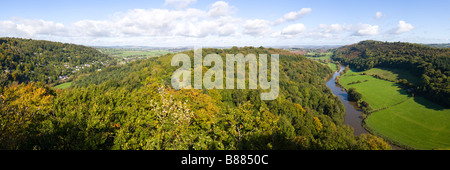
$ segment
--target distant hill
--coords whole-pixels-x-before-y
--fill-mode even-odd
[[[445,43],[447,44],[424,44],[424,45],[432,47],[441,48],[450,48],[450,43]]]
[[[115,60],[105,54],[103,54],[93,48],[84,46],[65,43],[37,40],[14,38],[0,38],[0,84],[5,85],[14,82],[42,82],[47,84],[60,82],[69,80],[75,75],[92,72],[94,72],[109,65],[115,65]]]
[[[333,55],[332,59],[348,65],[359,70],[367,70],[376,67],[399,68],[407,70],[420,78],[420,82],[416,89],[417,93],[425,96],[430,99],[447,107],[450,107],[450,48],[436,48],[418,44],[395,42],[384,42],[368,40],[369,41],[363,41],[356,44],[345,46],[337,49]]]

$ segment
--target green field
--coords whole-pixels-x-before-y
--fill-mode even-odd
[[[405,79],[409,82],[416,84],[419,82],[419,79],[408,71],[406,70],[401,69],[385,68],[375,68],[371,69],[364,72],[370,75],[378,75],[383,78],[392,81],[397,81],[400,79]]]
[[[330,60],[330,59],[333,54],[332,52],[321,53],[317,52],[310,52],[304,55],[307,56],[305,57],[315,60]]]
[[[65,89],[70,87],[72,83],[73,82],[68,82],[66,83],[60,84],[54,87],[54,88],[61,89]]]
[[[385,110],[375,112],[368,117],[365,121],[366,125],[376,134],[386,138],[399,144],[418,149],[450,149],[450,109],[445,109],[421,97],[413,97],[415,98],[406,101],[398,105]]]
[[[106,52],[109,54],[120,57],[124,58],[137,56],[148,57],[155,57],[164,55],[169,53],[169,51],[163,50],[126,50],[116,50],[118,51]]]
[[[328,65],[332,70],[333,71],[337,71],[337,65],[334,63],[329,62],[333,53],[331,52],[322,53],[316,52],[310,52],[306,54],[305,53],[305,58],[306,57],[315,61],[317,61],[324,64]]]
[[[327,63],[330,68],[331,68],[333,72],[337,71],[338,69],[337,65],[334,63],[330,63],[332,62],[328,63]]]
[[[393,105],[399,103],[408,99],[409,97],[402,88],[399,87],[396,83],[384,80],[378,79],[372,76],[368,75],[362,75],[358,73],[348,69],[347,73],[341,76],[340,84],[347,89],[352,87],[356,88],[358,92],[360,92],[363,96],[363,100],[369,103],[374,110],[392,106]],[[359,81],[362,83],[358,83],[349,85],[349,83],[355,82]],[[369,70],[365,72],[369,72],[373,70]]]
[[[346,88],[355,87],[357,91],[363,95],[363,100],[369,103],[374,110],[379,110],[372,113],[364,120],[365,126],[372,132],[387,139],[392,142],[408,148],[419,149],[450,149],[450,109],[446,109],[428,100],[421,97],[412,97],[399,87],[396,83],[375,78],[370,75],[360,75],[364,72],[356,72],[349,69],[346,74],[341,77],[340,84]],[[377,68],[365,71],[365,73],[383,75],[394,80],[406,76],[401,74],[401,70],[389,70]],[[408,80],[413,80],[418,78],[413,77],[409,77]],[[348,84],[359,80],[361,83]]]
[[[96,49],[102,52],[102,53],[107,54],[112,57],[116,59],[120,62],[131,62],[136,60],[145,59],[153,57],[158,57],[166,54],[171,53],[171,51],[162,49],[138,49],[118,48],[98,48]]]

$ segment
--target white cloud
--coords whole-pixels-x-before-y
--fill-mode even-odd
[[[219,35],[222,36],[228,36],[236,34],[240,25],[243,23],[242,19],[230,17],[221,17],[221,18],[216,20],[219,26],[218,30],[217,30]]]
[[[222,44],[226,43],[233,45],[259,43],[265,42],[275,44],[279,40],[292,43],[296,43],[298,37],[326,42],[330,40],[360,39],[365,37],[351,37],[355,36],[373,36],[381,34],[401,34],[413,30],[414,26],[404,21],[399,21],[397,26],[389,30],[382,32],[378,25],[362,24],[353,25],[339,24],[330,24],[308,25],[292,21],[298,20],[312,12],[311,8],[304,8],[298,11],[287,13],[277,20],[267,20],[262,18],[239,18],[232,15],[236,8],[223,1],[216,1],[204,9],[187,8],[167,9],[134,9],[114,14],[110,17],[102,20],[82,20],[65,24],[44,20],[37,20],[14,18],[0,22],[0,36],[7,36],[29,38],[45,38],[51,40],[62,40],[66,42],[90,44],[144,44],[153,43],[159,45],[182,45],[186,43]],[[384,13],[376,12],[375,18],[383,17]],[[188,0],[183,8],[197,1]],[[167,5],[173,2],[168,0]]]
[[[310,8],[303,8],[299,11],[295,12],[290,12],[286,14],[281,18],[276,21],[276,24],[280,24],[285,22],[288,21],[294,21],[304,16],[305,16],[311,12],[313,10]]]
[[[359,25],[355,28],[355,32],[354,35],[361,36],[370,36],[377,35],[379,32],[379,26],[377,25],[361,24],[357,24]]]
[[[0,31],[4,31],[9,32],[16,30],[17,30],[17,24],[12,21],[0,21]]]
[[[165,4],[164,4],[165,6],[169,5],[170,6],[178,9],[185,8],[191,4],[197,2],[197,0],[165,0]]]
[[[220,1],[213,4],[210,10],[202,10],[191,8],[180,10],[156,9],[134,9],[121,13],[117,13],[108,19],[104,20],[83,20],[72,23],[66,26],[60,23],[55,23],[51,21],[39,20],[30,20],[17,18],[9,21],[0,21],[0,33],[10,36],[17,36],[29,38],[35,37],[40,35],[72,37],[89,37],[98,38],[121,37],[154,37],[175,36],[198,37],[205,37],[210,35],[221,36],[226,36],[235,34],[239,25],[243,24],[242,20],[238,18],[234,18],[228,15],[230,7],[227,3]],[[209,17],[210,14],[215,17]],[[226,7],[225,11],[222,7]]]
[[[121,36],[175,36],[198,37],[205,37],[211,35],[221,35],[219,36],[231,35],[236,32],[236,28],[242,21],[239,19],[231,17],[221,11],[217,11],[213,8],[224,5],[220,3],[216,3],[211,6],[211,10],[205,11],[191,8],[183,10],[175,10],[153,9],[148,10],[140,9],[136,9],[129,11],[126,13],[117,15],[110,21],[116,35]],[[212,10],[215,15],[213,18],[208,17]]]
[[[218,1],[211,5],[211,9],[209,10],[208,15],[212,17],[216,17],[229,15],[232,11],[233,7],[229,6],[230,5],[226,2],[222,1]]]
[[[376,12],[375,17],[377,19],[378,19],[384,16],[382,13],[383,12],[378,12],[380,11]]]
[[[185,10],[150,9],[149,10],[141,9],[136,9],[130,10],[125,13],[118,13],[108,20],[98,21],[86,20],[88,21],[80,21],[73,24],[75,30],[81,30],[80,36],[107,37],[117,37],[126,36],[130,37],[147,36],[171,36],[175,35],[199,37],[207,35],[211,32],[211,29],[202,29],[206,27],[210,28],[210,25],[214,26],[212,20],[207,20],[206,13],[205,11],[190,8]]]
[[[232,35],[237,31],[237,27],[235,25],[231,24],[226,24],[219,28],[218,33],[221,36],[227,36]]]
[[[209,35],[211,35],[217,32],[218,27],[214,21],[209,21],[205,20],[200,22],[193,24],[195,23],[188,22],[182,23],[184,24],[179,24],[177,25],[178,27],[174,33],[176,33],[173,35],[177,35],[191,37],[205,37]]]
[[[67,31],[64,25],[60,23],[54,23],[53,21],[39,20],[34,20],[18,18],[13,18],[12,21],[3,21],[0,25],[2,28],[8,31],[15,32],[20,34],[24,34],[28,36],[34,36],[40,34],[64,35]]]
[[[414,26],[401,20],[402,21],[399,21],[397,28],[395,31],[396,34],[400,34],[408,32],[412,30],[413,28],[414,30]]]
[[[114,33],[119,36],[161,36],[170,35],[171,31],[176,28],[176,24],[182,23],[188,19],[198,19],[198,15],[204,15],[204,12],[199,10],[194,9],[180,10],[152,9],[148,10],[142,9],[135,9],[131,10],[124,14],[119,14],[115,15],[112,19],[108,20],[111,24],[114,29]]]
[[[297,35],[305,31],[306,29],[305,25],[300,23],[296,24],[293,24],[288,26],[282,30],[281,34],[284,35]]]
[[[341,24],[329,24],[331,25],[323,24],[319,24],[319,26],[315,29],[307,33],[307,37],[314,38],[339,38],[341,34],[342,33],[346,31],[352,30],[352,26],[351,25]]]
[[[235,18],[228,16],[223,16],[221,17],[212,19],[208,18],[199,18],[199,20],[194,19],[194,20],[187,19],[181,20],[177,23],[174,24],[176,28],[173,32],[173,35],[177,36],[200,37],[205,37],[210,35],[227,36],[235,34],[237,30],[238,26],[242,24],[242,19]]]
[[[272,22],[266,20],[256,19],[254,20],[247,20],[245,24],[244,23],[244,28],[243,33],[255,36],[269,35],[268,34],[272,33],[271,25],[273,25]]]
[[[327,32],[312,31],[313,32],[308,32],[307,35],[307,37],[312,38],[333,38],[333,37],[337,38],[336,34],[326,33]]]
[[[334,24],[328,25],[324,24],[320,24],[319,27],[319,29],[326,33],[338,33],[342,31],[343,30],[348,29],[347,27],[340,24]]]
[[[113,32],[111,23],[110,23],[106,21],[83,20],[82,20],[72,24],[72,35],[70,36],[77,36],[82,37],[86,36],[91,37],[106,37],[113,36],[112,33]]]

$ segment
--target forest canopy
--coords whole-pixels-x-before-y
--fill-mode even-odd
[[[15,83],[3,87],[0,100],[1,120],[0,149],[52,149],[75,150],[84,149],[107,150],[113,149],[132,150],[138,149],[179,150],[190,150],[283,149],[322,149],[326,150],[367,149],[390,149],[389,145],[380,138],[369,134],[354,137],[352,127],[343,124],[344,106],[325,85],[325,80],[333,73],[329,67],[296,54],[284,50],[248,47],[228,49],[203,49],[203,55],[214,53],[224,58],[226,53],[259,54],[280,54],[280,96],[274,101],[260,101],[261,90],[243,90],[195,89],[175,90],[170,86],[171,74],[178,68],[170,66],[170,61],[174,54],[134,62],[126,65],[110,67],[78,79],[67,90],[56,90],[43,83]],[[193,51],[185,51],[189,56],[193,57]]]

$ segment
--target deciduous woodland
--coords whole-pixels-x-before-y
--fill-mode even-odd
[[[99,52],[92,48],[70,44],[8,38],[0,40],[1,78],[2,84],[0,102],[0,149],[41,149],[72,150],[87,149],[104,150],[119,149],[124,150],[149,149],[170,150],[174,149],[211,150],[262,149],[323,149],[327,150],[368,149],[389,149],[390,147],[382,138],[369,134],[354,137],[352,128],[343,124],[344,108],[339,99],[326,87],[325,81],[333,73],[328,66],[311,60],[301,55],[278,49],[259,47],[249,47],[225,49],[203,49],[203,55],[212,53],[219,54],[224,60],[225,54],[279,54],[280,64],[280,95],[275,101],[260,101],[261,90],[243,89],[210,89],[173,90],[170,85],[172,73],[178,68],[169,65],[174,54],[132,62],[126,65],[114,66],[110,57]],[[65,64],[71,68],[91,62],[111,64],[99,71],[93,71],[99,67],[93,66],[87,69],[93,69],[75,79],[69,88],[62,90],[53,88],[49,84],[56,80],[48,77],[64,75],[68,70]],[[423,88],[438,88],[442,86],[424,83]],[[193,57],[193,51],[184,51],[189,56]],[[430,68],[444,67],[437,63]],[[449,73],[443,72],[432,77],[441,76]],[[439,77],[428,82],[439,82]],[[351,61],[337,58],[343,62],[351,63]],[[204,66],[202,70],[206,71],[209,67]],[[425,73],[428,77],[433,75]]]
[[[38,82],[42,82],[48,84],[52,84],[59,83],[74,79],[76,76],[87,73],[93,72],[111,65],[116,65],[116,61],[107,55],[100,52],[93,48],[79,45],[55,42],[36,40],[12,38],[0,38],[0,85],[4,86],[14,81],[19,83]]]

